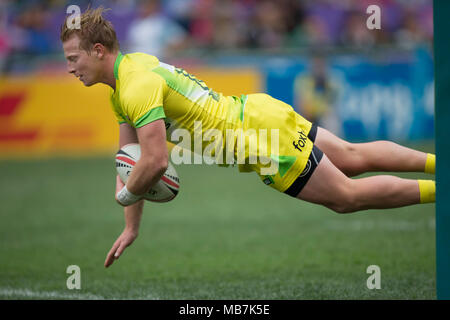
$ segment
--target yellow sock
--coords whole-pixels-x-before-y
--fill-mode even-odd
[[[435,155],[433,154],[428,153],[427,156],[425,167],[425,173],[435,174]]]
[[[434,180],[418,180],[420,195],[420,203],[430,203],[435,202],[436,185]]]

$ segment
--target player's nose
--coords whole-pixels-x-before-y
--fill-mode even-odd
[[[67,68],[68,73],[72,73],[71,74],[75,73],[75,70],[72,66],[68,65]]]

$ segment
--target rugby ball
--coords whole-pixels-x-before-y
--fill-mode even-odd
[[[158,182],[144,195],[144,199],[154,202],[167,202],[173,200],[178,193],[179,189],[179,178],[175,169],[169,161],[167,170]],[[141,154],[141,150],[139,144],[133,143],[124,146],[118,151],[115,158],[116,168],[119,176],[123,183],[125,184]]]

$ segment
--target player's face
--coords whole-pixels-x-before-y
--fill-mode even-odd
[[[89,54],[79,46],[80,42],[79,38],[77,36],[73,36],[68,40],[63,43],[63,48],[65,56],[67,63],[68,72],[75,75],[85,86],[90,86],[100,81],[102,68],[99,60],[95,53],[91,51]]]

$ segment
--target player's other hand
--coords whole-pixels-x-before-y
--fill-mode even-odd
[[[107,255],[104,265],[106,268],[113,264],[114,261],[119,258],[125,249],[126,248],[134,242],[138,235],[137,232],[131,230],[125,229],[122,233],[117,239],[113,245],[111,249]]]

